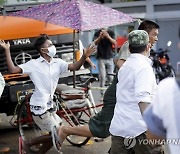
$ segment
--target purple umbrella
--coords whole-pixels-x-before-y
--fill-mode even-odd
[[[118,11],[102,5],[82,0],[58,0],[60,1],[43,4],[42,4],[35,7],[9,14],[11,16],[15,16],[28,18],[42,21],[44,22],[62,26],[67,27],[74,29],[73,38],[74,42],[73,49],[75,51],[75,30],[82,31],[83,31],[102,28],[121,24],[135,21],[135,19],[134,19],[128,15]],[[74,88],[75,86],[75,72],[73,72],[73,78]],[[75,56],[75,52],[74,53],[74,58]]]
[[[82,0],[58,0],[60,1],[43,4],[24,10],[20,11],[10,14],[12,16],[17,16],[22,17],[29,18],[42,21],[53,24],[71,28],[75,30],[85,31],[88,30],[97,29],[105,27],[117,25],[121,24],[135,21],[133,18],[128,15],[121,12],[102,5]]]

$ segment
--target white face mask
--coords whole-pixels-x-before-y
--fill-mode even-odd
[[[48,49],[49,52],[46,54],[52,58],[55,56],[56,52],[56,48],[53,44],[52,46],[48,48]]]

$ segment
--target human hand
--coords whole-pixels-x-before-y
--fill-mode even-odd
[[[96,49],[96,48],[95,44],[91,44],[91,46],[90,44],[86,50],[85,50],[84,54],[85,58],[89,57]]]
[[[6,51],[10,49],[10,43],[8,41],[7,44],[4,40],[0,40],[0,45],[3,49],[4,47],[5,52]]]
[[[105,30],[102,31],[104,37],[109,38],[110,37],[109,33]]]
[[[104,32],[102,30],[99,35],[100,38],[103,38],[104,36]]]

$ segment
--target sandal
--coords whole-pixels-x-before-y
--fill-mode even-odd
[[[53,145],[55,149],[59,152],[61,151],[61,143],[62,143],[60,138],[57,133],[57,129],[56,126],[53,126],[51,129],[51,133]]]

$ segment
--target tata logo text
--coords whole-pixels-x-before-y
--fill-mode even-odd
[[[29,38],[25,38],[27,39],[21,39],[13,40],[14,45],[18,45],[31,44],[31,42]]]

